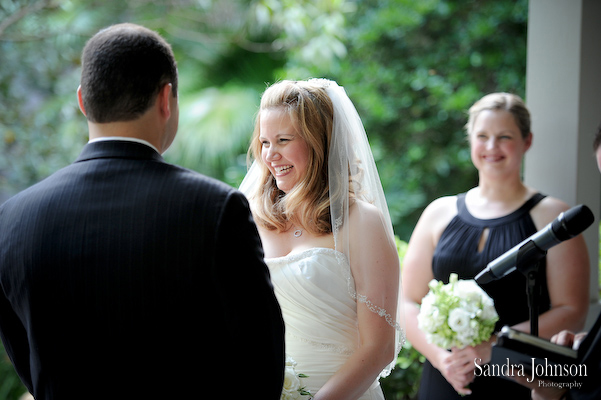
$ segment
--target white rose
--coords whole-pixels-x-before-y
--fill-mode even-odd
[[[445,321],[445,317],[441,314],[438,308],[434,306],[422,308],[419,313],[417,318],[418,320],[418,327],[422,330],[426,332],[433,332],[437,330]]]
[[[446,321],[446,317],[440,312],[439,308],[435,308],[437,309],[434,309],[431,315],[433,325],[435,326],[435,329],[437,329],[443,325]]]
[[[465,302],[470,303],[476,303],[480,301],[483,292],[481,288],[472,280],[461,280],[456,283],[454,292],[458,297],[462,298]]]
[[[479,303],[468,303],[464,301],[462,301],[461,300],[459,309],[460,308],[470,315],[471,318],[475,317],[481,310],[480,307]]]
[[[444,349],[448,349],[452,347],[452,342],[450,339],[438,334],[428,334],[427,333],[426,338],[428,342],[436,345]]]
[[[459,343],[460,343],[459,348],[463,348],[472,344],[474,340],[473,332],[470,329],[466,331],[458,334],[456,338]]]
[[[283,391],[281,395],[280,400],[300,400],[301,398],[299,393],[297,392],[291,392]]]
[[[298,390],[301,384],[299,379],[293,368],[289,367],[286,367],[284,373],[284,379],[283,390],[282,395],[288,395],[287,399],[293,399],[297,398],[294,394],[299,395]]]
[[[480,316],[482,319],[487,321],[498,317],[493,301],[489,298],[485,298],[484,300],[483,298],[483,307]]]
[[[455,308],[449,312],[448,323],[449,327],[454,331],[458,333],[462,333],[469,329],[470,313],[460,308]]]
[[[428,293],[423,299],[422,298],[420,310],[426,309],[430,307],[433,307],[436,301],[436,297],[432,292],[428,292]]]
[[[428,284],[428,286],[430,290],[435,289],[438,285],[438,281],[436,279],[432,279]]]

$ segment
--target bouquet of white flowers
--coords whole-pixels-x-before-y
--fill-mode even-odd
[[[304,386],[301,386],[301,379],[309,376],[295,372],[296,362],[291,357],[287,356],[285,365],[284,382],[282,393],[280,399],[283,400],[299,400],[307,398],[311,396],[310,391],[307,391]]]
[[[462,348],[469,346],[474,346],[489,339],[499,318],[494,306],[493,300],[472,280],[458,280],[458,274],[451,273],[449,284],[445,285],[441,281],[432,280],[429,284],[430,291],[422,300],[421,306],[418,316],[418,327],[424,332],[429,343],[433,343],[442,348],[449,349],[453,347]]]

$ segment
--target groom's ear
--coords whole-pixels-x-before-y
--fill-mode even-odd
[[[170,99],[172,95],[172,84],[168,83],[163,86],[159,92],[156,102],[159,111],[162,117],[169,119],[171,115],[172,110],[171,109]]]
[[[87,117],[87,114],[84,105],[81,92],[81,85],[80,85],[77,90],[77,96],[79,107],[82,113]]]

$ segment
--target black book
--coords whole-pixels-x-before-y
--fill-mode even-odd
[[[491,362],[487,365],[476,366],[475,375],[496,376],[511,379],[516,376],[524,376],[530,379],[541,379],[564,383],[577,381],[581,378],[588,375],[587,367],[582,362],[582,358],[578,351],[552,343],[545,339],[515,330],[505,326],[498,335],[497,342],[492,348]]]

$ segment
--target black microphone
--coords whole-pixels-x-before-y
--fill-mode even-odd
[[[526,245],[535,245],[543,254],[550,248],[564,241],[572,238],[578,235],[591,225],[594,220],[594,216],[589,208],[585,205],[578,205],[562,213],[553,221],[544,228],[489,263],[475,278],[478,283],[483,284],[499,279],[512,272],[516,269],[517,256],[521,248]]]

